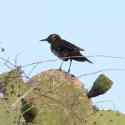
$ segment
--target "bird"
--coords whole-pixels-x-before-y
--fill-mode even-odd
[[[75,45],[70,42],[67,42],[69,41],[63,39],[62,37],[61,39],[61,36],[57,34],[51,34],[46,38],[39,41],[46,41],[50,44],[50,48],[51,50],[54,54],[55,55],[62,60],[62,62],[59,68],[61,71],[64,60],[65,61],[66,61],[70,60],[70,64],[68,70],[68,72],[70,72],[71,64],[72,64],[72,60],[73,60],[77,61],[82,62],[86,61],[90,63],[94,63],[88,59],[83,55],[82,55],[81,51],[85,51],[85,50]]]

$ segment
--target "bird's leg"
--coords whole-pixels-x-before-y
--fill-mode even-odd
[[[60,72],[62,69],[62,68],[64,61],[62,61],[59,68]]]
[[[68,74],[70,71],[71,66],[72,62],[72,59],[70,59],[70,66],[69,64]]]

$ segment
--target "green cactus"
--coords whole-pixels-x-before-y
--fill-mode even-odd
[[[17,67],[17,68],[5,73],[1,74],[0,77],[0,86],[2,86],[4,90],[3,91],[4,95],[8,97],[10,97],[13,98],[11,97],[21,96],[24,92],[26,89],[24,89],[28,87],[27,86],[26,84],[25,86],[21,75],[21,71],[20,67]]]
[[[106,75],[103,74],[99,75],[99,76],[94,83],[92,88],[91,89],[88,93],[87,96],[90,98],[95,97],[101,95],[105,93],[111,88],[113,83]]]
[[[26,112],[23,110],[25,109],[29,111],[33,111],[33,113],[37,108],[37,111],[33,117],[33,119],[29,119],[29,114],[28,115],[28,120],[32,121],[30,125],[123,125],[125,124],[125,116],[122,114],[117,112],[111,111],[102,111],[98,109],[96,112],[93,106],[92,102],[90,98],[88,98],[86,89],[82,86],[81,88],[81,82],[76,77],[62,71],[54,70],[49,70],[42,73],[38,74],[31,79],[31,80],[27,82],[31,84],[30,85],[23,82],[21,75],[17,70],[13,70],[8,73],[1,74],[0,77],[0,82],[5,88],[5,98],[0,98],[0,122],[1,124],[10,125],[29,125],[29,124],[30,123],[24,123],[24,119],[27,121],[26,116],[25,118]],[[17,99],[19,99],[18,94],[25,95],[27,92],[25,99],[33,99],[32,101],[27,100],[21,103],[17,103],[16,104],[16,110],[12,110],[12,104],[16,102]],[[12,83],[14,85],[13,89],[13,93],[11,96],[11,88],[10,87]],[[11,76],[15,76],[11,74],[14,74],[19,77],[9,77]],[[35,106],[35,110],[32,106],[33,103],[34,106]],[[21,97],[19,101],[20,102],[21,102]],[[24,118],[20,117],[23,115]],[[104,82],[102,83],[106,83],[108,82]],[[105,89],[106,91],[109,89]],[[32,103],[32,104],[29,102],[31,101]],[[25,103],[25,105],[21,105]],[[19,88],[17,87],[20,86]]]
[[[118,112],[116,112],[109,110],[106,111],[102,110],[103,111],[98,111],[90,115],[86,121],[86,124],[84,125],[125,125],[125,115],[122,114]]]
[[[93,109],[92,104],[91,102],[86,95],[86,91],[85,89],[81,89],[80,81],[77,78],[70,75],[64,72],[61,72],[57,70],[50,70],[48,71],[37,75],[32,78],[32,81],[39,81],[37,82],[36,83],[37,87],[33,92],[32,94],[37,98],[37,103],[38,107],[40,107],[41,111],[40,111],[36,121],[37,124],[41,123],[43,125],[65,125],[63,124],[73,125],[79,123],[79,125],[83,125],[85,118],[92,113],[93,113]]]
[[[18,121],[18,119],[20,115],[19,109],[19,105],[20,104],[16,105],[15,109],[12,108],[12,104],[16,102],[15,101],[29,89],[29,86],[25,84],[24,83],[21,76],[21,71],[19,67],[16,68],[18,69],[12,69],[11,71],[4,73],[0,75],[0,84],[1,88],[0,88],[4,94],[4,97],[1,97],[0,100],[0,123],[6,125],[16,125]]]
[[[17,122],[20,114],[21,113],[15,110],[11,109],[11,105],[10,100],[6,100],[3,98],[4,99],[0,99],[0,124],[3,125],[16,125]]]

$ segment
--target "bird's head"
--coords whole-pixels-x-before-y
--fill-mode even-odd
[[[51,44],[52,44],[62,39],[61,38],[58,34],[52,34],[50,35],[46,38],[39,41],[47,41]]]

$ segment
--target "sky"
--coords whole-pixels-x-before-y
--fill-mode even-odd
[[[41,43],[39,40],[46,37],[50,34],[55,33],[59,34],[61,37],[77,45],[86,50],[83,54],[87,56],[93,56],[88,58],[95,63],[93,64],[75,62],[74,60],[71,70],[71,73],[76,75],[93,72],[100,70],[100,69],[115,68],[125,69],[125,59],[107,58],[96,57],[96,55],[101,55],[119,57],[125,57],[125,6],[124,8],[125,2],[124,0],[66,0],[61,1],[57,0],[50,1],[52,0],[17,0],[0,0],[0,46],[5,48],[7,50],[3,53],[0,53],[0,57],[8,58],[9,60],[13,61],[18,54],[18,64],[23,65],[39,61],[51,59],[58,59],[50,51],[49,44],[45,42]],[[113,82],[113,86],[110,91],[105,94],[93,99],[93,103],[102,109],[109,109],[125,113],[125,102],[124,98],[123,98],[125,94],[124,90],[125,86],[124,82],[124,71],[104,71],[103,73],[107,75]],[[57,69],[61,61],[59,60],[55,62],[49,62],[43,63],[34,69],[31,75],[44,71],[48,69]],[[80,78],[86,89],[90,89],[92,86],[95,80],[101,73],[97,73],[99,74],[85,76]],[[64,70],[67,70],[69,63],[67,62],[63,65]],[[2,68],[0,70],[1,73],[7,69],[0,64]],[[31,69],[31,67],[28,67],[24,70],[28,73]]]

